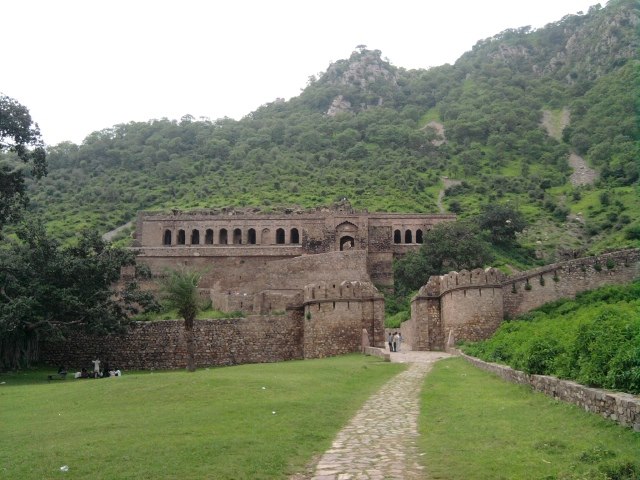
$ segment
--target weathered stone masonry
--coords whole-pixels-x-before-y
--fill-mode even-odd
[[[411,301],[411,320],[403,323],[402,332],[406,342],[415,350],[443,350],[448,342],[463,340],[475,341],[490,337],[503,320],[531,310],[551,301],[563,298],[573,298],[577,293],[610,284],[629,283],[640,276],[640,249],[628,249],[592,257],[587,257],[550,265],[508,276],[495,269],[452,272],[446,275],[431,277],[427,283]]]
[[[184,339],[183,321],[138,322],[124,335],[95,336],[76,333],[65,342],[45,342],[41,344],[41,355],[50,365],[65,365],[71,369],[91,365],[91,360],[98,358],[111,366],[126,370],[137,369],[169,369],[186,367],[186,345]],[[208,320],[196,320],[194,326],[196,350],[196,363],[197,367],[281,361],[302,358],[302,321],[294,316],[279,316]]]

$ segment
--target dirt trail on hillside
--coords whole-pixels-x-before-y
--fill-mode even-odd
[[[551,111],[547,110],[543,110],[542,126],[546,129],[548,135],[557,140],[562,142],[562,133],[565,127],[569,125],[570,121],[570,111],[567,107],[563,107],[559,121],[555,118]]]
[[[568,160],[569,164],[573,170],[573,172],[570,177],[570,181],[573,186],[577,186],[593,184],[599,176],[597,171],[588,166],[584,159],[575,153],[571,153]]]
[[[568,158],[568,162],[573,171],[570,177],[570,182],[573,186],[577,186],[593,184],[598,177],[598,172],[587,165],[586,161],[580,156],[573,151]],[[562,133],[565,127],[570,124],[570,110],[564,106],[559,117],[555,115],[549,110],[543,110],[542,126],[546,129],[548,135],[562,143]]]
[[[425,125],[422,130],[429,128],[433,128],[441,138],[441,139],[432,140],[431,143],[436,146],[439,146],[445,143],[446,141],[444,125],[442,123],[435,121],[431,121]]]
[[[133,225],[134,221],[130,221],[123,225],[102,235],[102,239],[106,241],[112,241],[113,238],[120,232],[128,228]]]

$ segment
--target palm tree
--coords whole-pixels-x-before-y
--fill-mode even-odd
[[[170,270],[162,283],[162,290],[163,298],[169,308],[175,308],[184,320],[185,338],[187,353],[187,370],[191,372],[195,371],[195,361],[194,338],[193,327],[195,318],[201,306],[198,290],[198,284],[201,278],[201,274],[197,272],[184,269],[182,270]]]

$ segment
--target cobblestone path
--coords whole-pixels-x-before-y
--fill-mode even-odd
[[[408,369],[394,377],[366,402],[345,428],[338,434],[331,447],[320,459],[313,474],[310,478],[314,480],[358,480],[417,479],[425,477],[425,472],[419,461],[420,456],[416,443],[418,436],[419,394],[425,376],[435,361],[449,355],[441,352],[409,352],[391,354],[392,361],[411,363]]]

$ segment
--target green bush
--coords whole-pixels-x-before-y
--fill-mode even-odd
[[[503,323],[490,339],[461,346],[464,351],[487,361],[506,363],[514,368],[533,374],[553,375],[578,381],[586,385],[635,393],[640,393],[640,280],[626,286],[609,286],[580,294],[573,300],[564,300],[551,303],[508,322]]]
[[[385,328],[399,328],[401,325],[401,323],[409,319],[410,319],[410,312],[406,310],[398,312],[393,315],[387,316],[385,318]]]

